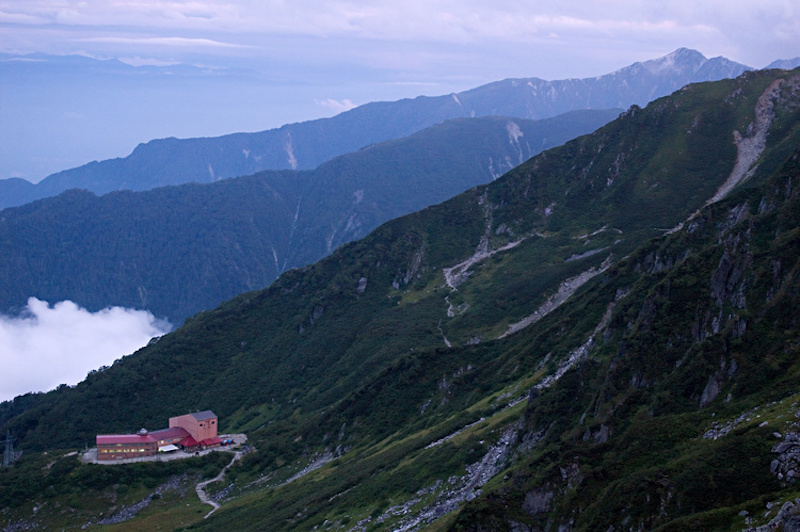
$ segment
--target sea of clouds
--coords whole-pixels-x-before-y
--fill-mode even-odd
[[[83,380],[89,371],[105,365],[111,365],[115,360],[144,346],[153,338],[169,332],[171,326],[168,322],[156,319],[150,312],[119,307],[111,307],[92,313],[70,301],[62,301],[53,305],[35,298],[30,298],[24,311],[17,316],[0,316],[0,402],[29,392],[48,391],[62,384],[74,385]]]

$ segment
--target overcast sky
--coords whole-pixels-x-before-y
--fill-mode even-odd
[[[511,77],[540,77],[551,79],[599,75],[636,61],[663,55],[680,47],[695,48],[709,57],[720,55],[759,68],[776,59],[800,56],[800,4],[795,0],[672,0],[665,2],[618,0],[565,1],[561,0],[426,0],[350,1],[328,0],[134,0],[0,0],[0,44],[5,52],[87,53],[105,57],[126,57],[133,61],[214,61],[220,64],[232,59],[259,62],[264,69],[276,67],[286,74],[292,68],[323,77],[347,76],[349,72],[329,69],[327,65],[370,71],[388,83],[430,84],[440,87]]]

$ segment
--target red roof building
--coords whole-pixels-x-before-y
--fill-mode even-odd
[[[185,449],[189,449],[194,448],[199,446],[198,442],[190,435],[189,435],[178,444]]]
[[[217,427],[218,417],[212,412],[208,410],[169,419],[169,428],[150,432],[143,429],[137,434],[103,435],[96,435],[97,453],[98,460],[115,460],[129,458],[135,458],[155,455],[162,448],[175,449],[168,446],[177,445],[185,449],[206,448],[215,447],[221,445],[221,439],[217,437]]]
[[[129,458],[134,458],[155,455],[158,449],[158,440],[143,429],[138,434],[126,435],[98,435],[96,439],[98,460],[113,460]]]
[[[147,443],[155,443],[157,440],[152,435],[148,434],[118,435],[98,435],[96,439],[98,444],[109,445],[139,445]]]
[[[222,443],[222,439],[218,437],[214,437],[203,440],[199,442],[200,446],[205,449],[220,446]]]
[[[187,431],[181,427],[173,427],[171,428],[158,430],[150,433],[153,437],[157,439],[159,448],[169,445],[178,443],[190,435]]]

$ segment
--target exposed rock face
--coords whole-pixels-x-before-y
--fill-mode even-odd
[[[608,441],[610,430],[605,424],[601,424],[600,428],[594,436],[594,441],[600,444],[605,443]]]
[[[549,512],[551,507],[551,502],[554,497],[554,491],[542,488],[540,489],[534,490],[526,494],[522,507],[524,511],[534,516],[543,513]]]
[[[393,526],[395,531],[415,530],[456,509],[462,503],[473,499],[482,493],[481,487],[506,466],[519,446],[519,423],[514,423],[506,428],[497,443],[491,446],[481,460],[466,467],[466,473],[461,476],[453,476],[445,481],[439,480],[432,485],[417,492],[418,496],[436,493],[436,497],[432,503],[418,510],[413,510],[414,506],[421,502],[421,498],[413,498],[403,503],[389,508],[374,521],[379,524],[394,516],[403,516],[401,520]],[[356,531],[364,531],[373,518],[366,518],[350,530]],[[438,445],[449,438],[434,442],[432,446]],[[525,527],[518,530],[527,530]]]
[[[775,531],[792,532],[800,532],[800,499],[797,499],[793,502],[790,501],[783,504],[777,515],[766,524],[761,526],[745,529],[742,532],[771,532]]]
[[[171,477],[168,482],[156,488],[154,492],[149,494],[142,500],[129,506],[124,506],[112,515],[98,520],[96,525],[103,525],[118,524],[133,519],[139,512],[147,507],[154,498],[159,498],[167,491],[174,491],[180,494],[181,500],[186,496],[186,490],[184,484],[187,478],[186,473],[185,475]],[[93,523],[89,522],[83,528],[91,527]]]
[[[784,484],[797,482],[800,472],[800,434],[795,432],[787,434],[782,442],[773,447],[772,452],[778,454],[778,457],[772,461],[770,469]]]
[[[718,395],[720,391],[720,383],[714,376],[710,376],[707,384],[700,398],[700,406],[702,407],[706,406],[712,402]]]

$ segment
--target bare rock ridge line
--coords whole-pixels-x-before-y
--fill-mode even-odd
[[[337,457],[332,451],[327,451],[314,457],[306,467],[289,478],[284,484],[288,484],[320,468]]]
[[[586,341],[580,346],[569,353],[566,360],[562,361],[554,373],[546,376],[537,384],[533,388],[533,390],[539,391],[550,387],[578,362],[584,358],[587,357],[594,345],[596,337],[606,330],[611,319],[612,314],[617,302],[611,302],[607,307],[606,311],[600,321]]]
[[[391,507],[375,518],[369,517],[361,521],[351,528],[350,532],[365,532],[368,524],[379,525],[393,517],[402,517],[391,529],[395,532],[406,532],[415,530],[458,508],[463,502],[471,500],[481,494],[481,487],[501,471],[511,458],[513,453],[517,449],[519,424],[514,423],[505,428],[498,442],[491,446],[480,461],[467,466],[464,475],[451,477],[445,481],[440,479],[432,485],[417,492],[416,497]],[[435,494],[432,502],[417,511],[411,508],[421,502],[423,496]]]
[[[438,330],[440,333],[447,348],[451,348],[452,344],[446,336],[441,326],[441,319],[437,325]],[[448,310],[448,317],[452,317],[454,316],[452,308],[452,303],[451,305],[448,300],[449,307]]]
[[[505,251],[513,248],[520,244],[523,240],[511,242],[497,249],[489,250],[489,243],[488,238],[484,236],[473,255],[464,261],[452,267],[443,269],[446,284],[453,291],[468,278],[468,269],[475,264],[489,258],[499,252]]]
[[[498,253],[515,247],[525,240],[525,237],[495,249],[490,249],[490,238],[492,226],[492,218],[491,209],[488,202],[485,192],[478,200],[478,205],[482,207],[484,211],[485,222],[485,232],[475,250],[473,255],[460,263],[448,268],[443,268],[443,272],[446,285],[454,292],[459,285],[466,281],[469,276],[469,269],[474,265]],[[450,316],[450,310],[447,315]]]

